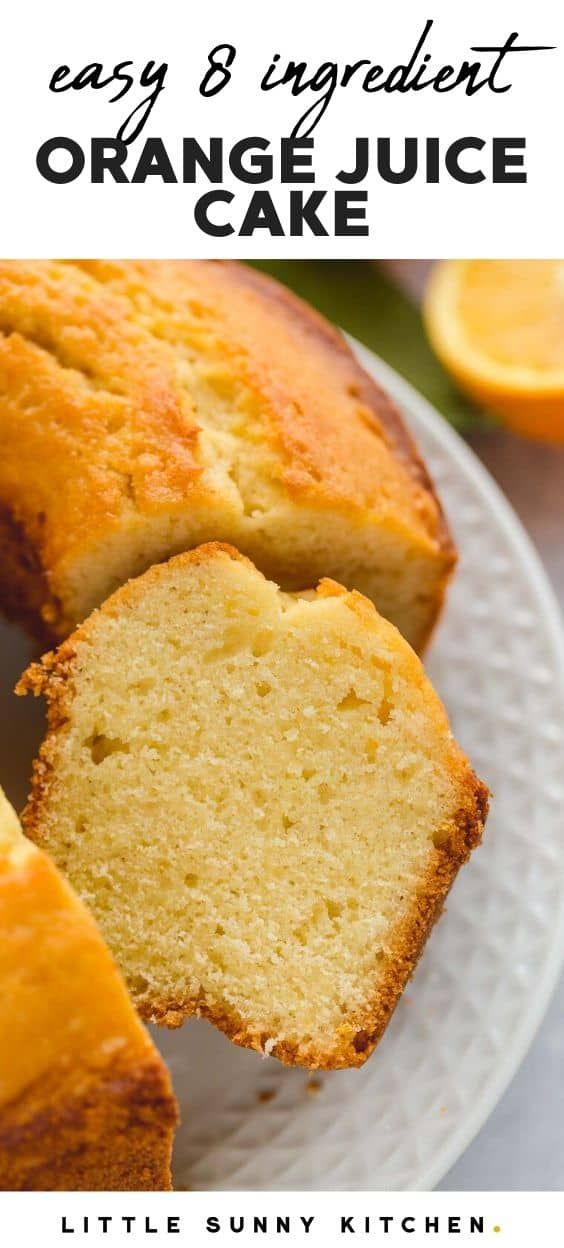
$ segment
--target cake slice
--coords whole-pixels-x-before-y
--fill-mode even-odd
[[[23,837],[15,814],[0,790],[0,1190],[127,1190],[170,1189],[170,1159],[176,1111],[166,1068],[136,1015],[114,963],[89,915],[46,856]]]
[[[361,368],[341,336],[310,308],[274,282],[240,264],[198,261],[84,261],[69,263],[42,261],[0,261],[0,601],[6,613],[24,621],[33,632],[58,641],[123,582],[171,555],[213,539],[232,542],[286,590],[302,590],[328,575],[369,595],[417,649],[423,646],[436,620],[455,559],[454,547],[429,477],[392,401]]]
[[[52,854],[94,913],[144,1018],[175,1026],[194,1013],[209,1019],[238,1043],[314,1069],[362,1065],[382,1033],[458,869],[481,838],[487,795],[450,733],[446,714],[412,649],[364,597],[327,580],[305,596],[283,593],[233,549],[213,543],[153,568],[118,591],[56,651],[30,667],[19,687],[48,697],[49,729],[37,763],[24,825],[29,835]]]

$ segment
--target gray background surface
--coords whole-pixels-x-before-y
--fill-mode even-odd
[[[564,1190],[564,975],[535,1039],[515,1078],[480,1133],[440,1184],[439,1190]],[[535,444],[505,433],[485,431],[466,439],[502,488],[536,546],[564,614],[564,450]],[[415,300],[420,300],[431,261],[394,260],[382,263]],[[562,811],[562,834],[564,839],[564,815]]]
[[[447,1190],[562,1190],[564,1186],[564,976],[529,1052],[504,1096],[479,1134],[438,1187]],[[467,439],[508,497],[537,548],[564,612],[564,451],[542,446],[496,432],[476,435]],[[562,833],[564,838],[564,810],[562,816]]]

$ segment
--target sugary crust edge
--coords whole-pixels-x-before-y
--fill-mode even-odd
[[[446,574],[445,585],[456,563],[457,551],[439,498],[435,490],[434,484],[397,406],[384,390],[364,369],[340,331],[312,306],[274,278],[236,261],[214,261],[213,263],[230,272],[240,284],[248,286],[275,304],[281,316],[315,339],[316,343],[326,354],[332,368],[336,359],[348,376],[355,389],[355,396],[374,415],[376,429],[382,425],[388,436],[390,447],[407,468],[416,486],[431,495],[437,507],[438,517],[437,541],[449,570]]]
[[[342,1069],[362,1066],[375,1049],[416,966],[432,928],[442,913],[445,900],[458,872],[481,840],[489,804],[489,789],[479,780],[461,752],[459,762],[460,803],[450,826],[441,829],[441,844],[434,850],[435,861],[416,894],[410,912],[397,927],[386,958],[386,975],[379,966],[377,992],[354,1028],[343,1024],[340,1043],[322,1050],[319,1046],[278,1041],[263,1031],[259,1031],[232,1011],[212,1008],[199,998],[174,1001],[156,999],[135,1001],[139,1014],[146,1020],[173,1028],[180,1026],[188,1016],[205,1018],[238,1045],[271,1055],[287,1065],[299,1065],[312,1070]],[[33,766],[31,794],[21,819],[28,838],[41,845],[41,809],[48,796],[56,748],[56,735],[68,719],[66,707],[72,700],[72,670],[78,642],[88,642],[91,622],[99,612],[112,615],[123,605],[134,603],[141,582],[158,579],[169,564],[204,563],[222,553],[234,560],[255,566],[234,548],[224,543],[209,543],[149,569],[144,575],[123,585],[62,644],[26,670],[15,688],[18,695],[46,696],[48,730]],[[374,606],[355,590],[350,593],[333,581],[321,581],[317,593],[347,596],[359,614],[376,614]]]

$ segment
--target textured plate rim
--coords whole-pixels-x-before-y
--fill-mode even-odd
[[[548,663],[559,683],[564,717],[564,633],[559,605],[545,570],[532,542],[507,498],[475,453],[427,400],[389,365],[363,344],[348,335],[350,343],[362,366],[385,387],[407,416],[411,416],[447,449],[451,458],[463,475],[470,479],[482,497],[487,499],[504,531],[521,557],[545,623],[551,646]],[[457,1161],[484,1125],[503,1095],[527,1054],[548,1007],[564,965],[564,873],[561,890],[562,904],[538,979],[535,994],[530,997],[519,1028],[512,1032],[504,1060],[492,1075],[472,1111],[438,1151],[434,1161],[424,1169],[414,1185],[414,1190],[432,1190]]]

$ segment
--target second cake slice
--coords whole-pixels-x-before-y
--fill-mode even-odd
[[[282,593],[232,548],[212,544],[153,568],[120,590],[53,654],[28,670],[20,689],[46,693],[50,726],[35,772],[32,797],[25,816],[26,833],[52,854],[96,916],[144,1017],[175,1026],[194,1013],[208,1018],[240,1044],[272,1053],[285,1062],[325,1068],[361,1065],[380,1038],[458,868],[481,838],[487,795],[450,733],[445,712],[412,649],[363,597],[326,580],[306,596]]]

